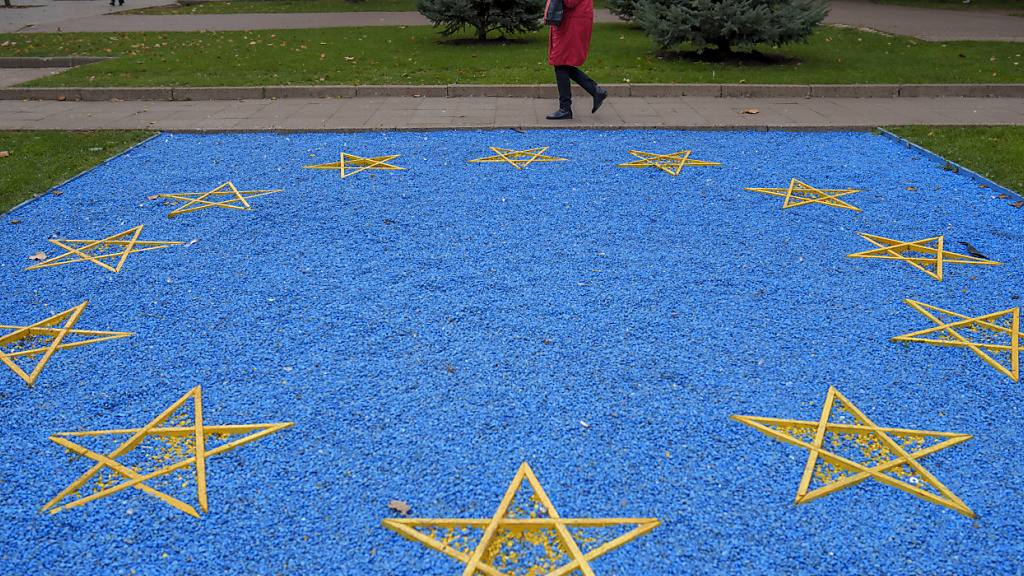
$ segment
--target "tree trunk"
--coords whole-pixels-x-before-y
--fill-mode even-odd
[[[487,36],[490,26],[489,9],[476,12],[474,26],[476,31],[477,42],[486,42]]]

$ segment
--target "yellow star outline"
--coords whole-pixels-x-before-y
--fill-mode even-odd
[[[971,317],[906,298],[905,303],[936,324],[936,326],[893,337],[893,342],[914,342],[939,346],[968,348],[994,369],[1016,382],[1020,376],[1020,309],[1012,308],[980,316]],[[991,354],[1009,354],[1009,366],[1004,365],[994,358]],[[972,340],[963,334],[968,331],[976,338],[985,338],[988,340]],[[1003,336],[1009,337],[1004,343],[998,343],[992,339]],[[954,321],[945,321],[932,312],[949,317]]]
[[[494,565],[509,559],[501,555],[502,545],[510,539],[521,539],[527,531],[553,531],[560,545],[555,557],[569,556],[568,562],[547,572],[547,576],[566,576],[578,570],[585,576],[595,576],[590,562],[656,528],[661,523],[655,518],[561,518],[528,464],[524,462],[519,468],[494,515],[490,518],[463,518],[449,519],[415,518],[390,518],[382,521],[383,526],[465,564],[463,576],[476,576],[479,572],[489,576],[512,576]],[[570,532],[582,529],[607,527],[634,524],[633,529],[584,553]],[[438,539],[433,531],[440,530],[457,531],[461,529],[483,529],[483,534],[471,553],[454,547],[452,538]],[[533,491],[532,502],[535,508],[531,513],[521,516],[511,509],[516,496],[525,479]],[[535,565],[530,567],[529,574],[541,574],[541,568]],[[416,528],[433,530],[430,535]],[[505,555],[513,558],[515,552]]]
[[[720,166],[721,162],[703,161],[690,158],[693,150],[684,150],[669,154],[659,154],[633,150],[628,153],[640,159],[617,165],[621,167],[635,167],[640,168],[653,167],[663,171],[673,176],[678,176],[685,166]]]
[[[407,169],[389,163],[400,156],[400,154],[388,155],[376,157],[362,157],[355,155],[341,152],[340,157],[338,162],[303,166],[308,169],[338,170],[342,179],[366,170],[405,170]]]
[[[736,416],[732,418],[773,438],[808,450],[808,457],[795,499],[795,504],[802,504],[857,484],[871,478],[935,504],[945,506],[971,518],[976,516],[962,501],[919,463],[921,458],[970,439],[968,434],[879,427],[834,387],[830,386],[819,421],[782,419],[750,416]],[[828,449],[838,450],[851,440],[864,457],[861,463]],[[822,485],[810,491],[812,479]],[[832,421],[834,410],[839,417]]]
[[[232,182],[228,181],[207,192],[159,194],[157,198],[166,198],[185,203],[168,214],[169,219],[182,214],[210,208],[220,208],[240,210],[251,210],[251,206],[248,201],[250,199],[283,191],[279,189],[255,190],[238,190]]]
[[[208,512],[206,469],[208,459],[292,426],[292,422],[236,425],[206,425],[203,421],[201,388],[197,386],[189,391],[142,428],[71,432],[60,432],[51,436],[50,440],[74,454],[95,461],[92,467],[44,505],[41,510],[53,513],[86,504],[129,488],[135,488],[157,498],[182,512],[198,518],[199,514],[192,506],[145,483],[191,466],[195,466],[196,491],[200,508],[204,513]],[[194,438],[193,455],[145,474],[118,462],[118,458],[133,450],[147,438],[154,437],[177,439]],[[107,455],[94,452],[71,440],[71,438],[96,437],[111,435],[131,435],[128,439]],[[106,470],[114,472],[122,481],[112,485],[100,484],[101,490],[77,498],[63,505],[58,505],[69,496],[78,495],[88,481]],[[189,399],[193,400],[193,424],[185,426],[161,426]],[[247,434],[241,438],[210,448],[206,445],[211,436],[227,437],[241,434]]]
[[[84,330],[74,328],[89,302],[85,301],[77,306],[56,314],[28,326],[0,325],[0,330],[12,330],[0,338],[0,360],[31,387],[35,384],[47,363],[58,350],[66,350],[96,343],[132,336],[130,332],[115,332]],[[31,372],[27,372],[14,361],[19,358],[32,358],[40,356]],[[68,336],[78,336],[84,339],[65,342]]]
[[[944,264],[986,265],[1001,265],[998,262],[945,250],[943,235],[914,241],[901,241],[864,233],[857,233],[877,248],[847,255],[851,258],[881,259],[902,261],[939,281],[943,280]]]
[[[535,148],[522,150],[516,150],[497,147],[489,147],[496,155],[469,160],[470,163],[507,163],[519,170],[522,170],[534,162],[558,162],[565,161],[568,159],[544,155],[549,146]]]
[[[813,203],[817,203],[836,208],[841,208],[859,212],[860,209],[840,199],[840,196],[861,192],[857,189],[820,189],[793,178],[787,188],[744,188],[747,190],[777,196],[784,197],[783,210]]]
[[[62,254],[48,259],[26,268],[26,270],[33,270],[64,265],[79,262],[90,262],[109,271],[117,273],[121,270],[129,255],[134,253],[165,248],[182,244],[182,242],[168,241],[140,241],[139,237],[143,229],[143,224],[125,231],[97,240],[49,239],[51,243],[65,250]],[[118,248],[121,250],[101,253],[96,253],[107,248]],[[102,260],[118,259],[113,265],[107,263]]]

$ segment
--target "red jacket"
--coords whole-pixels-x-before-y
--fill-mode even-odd
[[[550,27],[548,58],[548,63],[554,66],[560,65],[581,66],[587,58],[593,25],[593,0],[563,0],[564,8],[564,16],[560,25]]]

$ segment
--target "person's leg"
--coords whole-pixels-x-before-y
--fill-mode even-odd
[[[592,113],[596,112],[600,107],[607,96],[607,91],[599,87],[597,83],[578,68],[573,67],[568,71],[571,78],[585,90],[589,94],[593,97],[593,104]]]
[[[568,119],[572,118],[571,106],[572,104],[571,98],[570,69],[573,67],[556,65],[554,69],[559,96],[559,109],[555,112],[547,116],[547,119],[555,120],[560,119]]]
[[[571,86],[570,82],[573,68],[569,66],[555,66],[555,70],[556,84],[558,88],[559,98],[559,108],[563,110],[571,110],[572,105]]]
[[[574,67],[569,67],[568,74],[570,78],[583,88],[586,92],[592,96],[595,94],[598,88],[597,83],[578,68]]]

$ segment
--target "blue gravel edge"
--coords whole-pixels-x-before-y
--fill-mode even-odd
[[[940,155],[894,133],[879,127],[878,130],[880,134],[884,136],[899,142],[929,157],[934,160],[941,162],[943,166],[950,165],[956,168],[958,172],[966,175],[977,182],[988,186],[997,193],[1003,193],[1009,195],[1014,199],[1024,201],[1024,195],[999,184],[962,165],[947,159]]]
[[[93,166],[88,168],[69,178],[49,188],[45,191],[21,202],[3,213],[6,216],[14,213],[21,208],[45,196],[55,189],[65,186],[95,169],[100,167],[144,144],[164,133],[159,131],[146,138],[132,145],[119,153],[112,156]]]
[[[1018,200],[1024,200],[1024,195],[999,184],[985,177],[970,169],[965,167],[913,142],[883,128],[879,127],[877,131],[882,135],[917,151],[940,163],[944,166],[948,164],[956,167],[959,172],[965,174],[977,182],[985,184],[998,193],[1004,193]],[[117,154],[91,167],[86,169],[66,180],[51,187],[44,192],[20,203],[8,210],[5,214],[13,214],[22,207],[44,196],[53,190],[66,185],[78,179],[90,171],[102,166],[163,134],[175,132],[173,131],[159,131],[129,147]],[[253,132],[263,132],[261,129]]]

